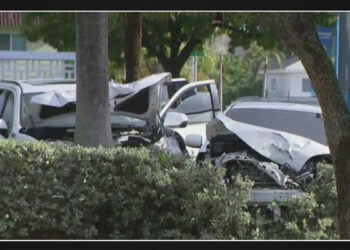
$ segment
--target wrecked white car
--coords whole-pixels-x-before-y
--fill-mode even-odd
[[[189,120],[186,113],[180,113],[175,110],[162,110],[160,106],[172,106],[172,103],[178,103],[180,99],[171,97],[187,93],[188,86],[184,88],[179,87],[177,92],[172,92],[174,85],[170,73],[162,73],[149,76],[129,84],[120,84],[113,82],[109,82],[109,96],[112,132],[115,145],[128,146],[133,146],[153,144],[165,149],[174,154],[181,154],[187,152],[184,141],[180,134],[173,130],[186,127]],[[72,140],[74,134],[75,122],[76,82],[59,79],[57,80],[0,81],[0,133],[2,138],[12,138],[19,141],[24,140],[28,141],[43,140]],[[190,83],[191,90],[198,86],[215,85],[213,81],[197,83]]]
[[[0,81],[0,113],[1,133],[4,138],[12,138],[19,141],[52,140],[73,140],[75,120],[76,83],[71,81],[57,80],[33,80],[31,81]],[[172,81],[169,73],[148,76],[127,86],[110,83],[109,92],[112,132],[115,145],[128,146],[146,145],[156,143],[175,154],[183,153],[186,149],[182,138],[176,133],[163,125],[158,114],[160,106],[159,97],[163,82]],[[187,117],[180,114],[173,114],[178,122],[178,126],[186,125]]]
[[[198,160],[210,159],[212,163],[218,167],[227,167],[227,177],[237,174],[247,175],[255,182],[251,200],[258,202],[268,202],[274,200],[280,201],[295,195],[299,195],[317,173],[316,164],[324,160],[330,163],[330,154],[325,133],[321,110],[319,106],[267,101],[237,101],[229,106],[222,114],[218,114],[216,118],[207,124],[207,142],[203,145],[198,156]]]

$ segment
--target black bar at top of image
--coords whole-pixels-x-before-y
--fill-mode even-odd
[[[203,241],[199,240],[189,241],[174,240],[160,241],[155,240],[153,241],[146,241],[142,240],[138,241],[83,241],[20,241],[12,241],[0,242],[1,249],[16,249],[25,247],[25,249],[33,247],[38,250],[41,249],[82,249],[86,250],[91,249],[101,249],[105,250],[110,249],[147,249],[158,250],[183,249],[189,249],[193,250],[198,249],[202,250],[207,249],[214,249],[227,250],[238,249],[242,250],[251,249],[258,249],[281,250],[281,248],[291,248],[302,249],[305,247],[308,249],[313,249],[314,247],[321,248],[326,247],[326,249],[330,247],[335,247],[340,250],[349,248],[350,242],[348,241],[267,241]]]
[[[48,0],[40,0],[36,1],[1,1],[0,10],[15,11],[13,10],[24,11],[85,11],[83,10],[92,11],[151,11],[225,11],[238,11],[242,10],[249,11],[257,11],[261,10],[268,11],[310,11],[335,11],[350,10],[350,1],[307,1],[295,0],[291,1],[271,0],[257,0],[251,1],[225,0],[210,0],[202,1],[194,0],[190,1],[180,0],[151,0],[125,1],[121,0],[117,1],[107,0],[102,1],[84,0],[67,1],[65,0],[58,1]]]

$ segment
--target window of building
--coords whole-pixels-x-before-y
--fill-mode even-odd
[[[15,51],[22,51],[26,50],[26,42],[24,37],[20,35],[12,35],[12,50]]]
[[[26,41],[24,36],[15,34],[0,34],[0,50],[13,51],[25,51],[26,49]]]
[[[311,86],[311,82],[309,78],[303,78],[302,81],[302,92],[310,92],[312,88]]]
[[[271,90],[273,91],[277,89],[277,87],[276,78],[272,78],[271,81]]]
[[[277,82],[276,78],[272,78],[272,80],[271,78],[269,84],[266,95],[268,97],[272,97],[276,96],[277,92]]]
[[[10,50],[10,35],[6,34],[0,34],[0,50]]]

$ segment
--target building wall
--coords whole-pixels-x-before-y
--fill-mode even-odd
[[[307,74],[305,73],[303,74],[289,74],[290,82],[291,80],[290,91],[290,96],[308,97],[312,95],[311,94],[310,89],[306,87],[306,88],[303,89],[303,79],[309,79]]]
[[[289,85],[288,77],[287,80],[283,74],[268,74],[267,77],[267,97],[283,97],[288,95]]]
[[[26,42],[27,50],[28,51],[46,52],[55,52],[58,51],[49,45],[45,43],[41,40],[35,42],[31,42],[27,40]]]
[[[56,52],[57,50],[40,40],[35,42],[31,42],[26,39],[26,51],[48,52]],[[0,27],[0,34],[5,34],[20,35],[20,29],[19,27],[13,28],[15,27]]]
[[[18,80],[55,78],[76,79],[76,54],[73,52],[48,52],[26,51],[0,51],[0,79],[11,80]]]
[[[74,52],[70,53],[59,52],[55,49],[42,41],[31,42],[22,35],[21,34],[19,24],[17,26],[12,23],[12,27],[0,26],[0,35],[11,35],[9,36],[1,36],[0,51],[0,79],[11,80],[18,80],[54,78],[76,79],[76,56]],[[3,25],[9,25],[10,22],[2,16],[0,16]],[[13,17],[10,21],[16,21]]]
[[[312,96],[309,88],[303,88],[303,79],[309,79],[307,73],[269,73],[266,78],[267,97],[307,97]],[[308,86],[307,84],[304,86]]]
[[[304,67],[300,60],[287,67],[286,68],[287,71],[305,71]]]
[[[9,27],[4,27],[0,26],[0,34],[18,34],[20,33],[20,29],[19,28]]]

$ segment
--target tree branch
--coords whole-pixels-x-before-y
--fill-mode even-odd
[[[183,66],[186,62],[190,56],[193,50],[200,42],[200,40],[196,38],[192,37],[191,38],[190,40],[186,45],[181,51],[177,58],[177,64]]]
[[[142,46],[146,47],[150,53],[157,57],[159,61],[162,65],[166,64],[168,59],[165,55],[164,52],[158,49],[154,42],[151,41],[144,24],[142,32]]]
[[[181,44],[181,40],[179,36],[181,29],[180,21],[176,17],[176,21],[172,23],[169,19],[169,25],[171,34],[171,38],[170,47],[171,48],[170,53],[170,58],[173,58],[178,56],[179,49]]]

